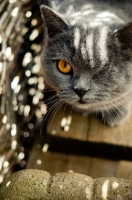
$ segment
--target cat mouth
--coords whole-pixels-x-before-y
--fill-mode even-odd
[[[86,104],[88,102],[86,102],[81,99],[77,102],[80,104]]]

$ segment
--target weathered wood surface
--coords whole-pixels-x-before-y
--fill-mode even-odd
[[[116,174],[117,169],[118,165],[117,161],[115,161],[104,159],[94,158],[87,156],[81,156],[66,154],[54,152],[50,152],[50,151],[44,153],[42,150],[42,148],[38,148],[39,145],[36,144],[32,150],[30,157],[28,162],[27,169],[38,169],[47,171],[53,175],[54,174],[57,172],[65,172],[72,171],[83,174],[86,174],[93,177],[93,178],[109,176],[115,176]]]
[[[127,160],[126,155],[127,146],[131,147],[132,145],[131,134],[132,136],[131,128],[130,124],[127,122],[120,126],[113,129],[106,126],[102,124],[97,118],[92,115],[88,117],[82,116],[76,113],[72,113],[71,125],[70,122],[71,115],[66,110],[65,113],[59,113],[53,118],[48,126],[48,138],[47,142],[44,136],[43,135],[44,145],[42,147],[42,136],[40,139],[38,133],[38,139],[34,145],[27,164],[27,168],[39,169],[47,171],[53,175],[57,172],[67,172],[72,170],[74,172],[88,175],[94,178],[110,176],[109,177],[115,176],[114,177],[132,179],[132,162],[127,161],[119,160],[118,156],[120,153],[120,149],[115,160],[106,158],[109,157],[109,153],[114,156],[117,152],[116,151],[116,145],[122,145],[122,151],[125,153],[123,158]],[[106,148],[102,149],[103,152],[106,153],[106,156],[99,155],[90,156],[90,151],[100,151],[100,147],[96,149],[97,144],[102,142],[106,143]],[[62,127],[62,119],[66,118],[68,124]],[[69,131],[64,131],[64,127],[68,125],[69,123]],[[111,145],[111,150],[107,153],[107,145]],[[81,152],[84,145],[88,148],[84,148],[82,154]],[[89,148],[90,144],[94,148]],[[46,143],[49,142],[49,147]],[[130,153],[130,160],[132,156]],[[48,147],[44,151],[45,147]],[[77,145],[75,144],[80,143]]]
[[[48,127],[48,134],[51,135],[67,138],[70,138],[78,140],[93,142],[98,142],[111,144],[116,145],[121,145],[125,146],[132,147],[132,116],[124,123],[119,126],[111,128],[103,124],[97,117],[93,115],[87,116],[83,116],[65,109],[64,113],[62,108],[62,110],[60,114],[59,111],[52,119],[52,120]],[[66,122],[65,126],[61,126],[62,121],[65,117],[66,121]],[[71,118],[71,123],[67,125],[68,119]],[[68,131],[64,131],[66,126],[70,128],[69,129]]]
[[[80,156],[60,153],[47,151],[48,152],[43,152],[41,148],[39,142],[38,144],[36,143],[33,148],[29,159],[27,165],[27,169],[38,169],[47,171],[53,175],[54,174],[58,172],[63,172],[74,171],[74,172],[88,175],[94,178],[105,177],[112,177],[123,178],[132,180],[132,162],[126,161],[119,161],[106,159],[87,156]]]

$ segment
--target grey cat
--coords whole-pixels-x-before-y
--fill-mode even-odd
[[[88,113],[95,112],[101,113],[103,120],[110,126],[115,126],[120,124],[128,118],[131,112],[132,84],[132,24],[131,20],[132,16],[132,3],[128,0],[120,1],[92,0],[78,1],[80,0],[60,1],[50,1],[50,5],[54,10],[41,4],[41,11],[45,29],[45,33],[44,44],[41,56],[42,68],[46,84],[55,91],[59,99],[63,102],[69,104],[77,110]]]

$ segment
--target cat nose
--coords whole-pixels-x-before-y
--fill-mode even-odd
[[[78,95],[78,96],[82,98],[85,94],[87,91],[80,89],[74,89],[74,90]]]

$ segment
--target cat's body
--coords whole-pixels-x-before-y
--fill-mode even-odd
[[[45,44],[42,53],[42,66],[46,83],[55,90],[59,99],[71,105],[77,110],[88,113],[93,112],[100,112],[106,123],[111,126],[118,125],[128,117],[131,109],[132,89],[132,23],[130,23],[132,18],[132,3],[128,0],[116,1],[90,0],[84,1],[74,0],[70,1],[64,0],[59,2],[58,0],[51,2],[51,6],[60,14],[55,13],[46,7],[42,6],[41,9],[45,27],[46,34],[45,35]],[[70,64],[72,71],[66,74],[59,71],[58,67],[57,67],[59,60],[63,60]]]

